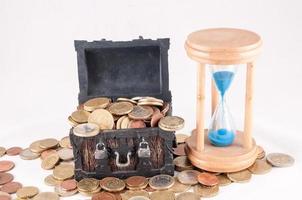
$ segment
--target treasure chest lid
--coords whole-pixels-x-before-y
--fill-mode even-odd
[[[157,97],[171,103],[171,93],[169,89],[168,55],[168,51],[170,43],[168,38],[154,40],[141,38],[130,41],[109,41],[105,40],[88,42],[89,41],[75,40],[75,48],[77,52],[78,72],[80,93],[79,91],[79,103],[83,103],[89,99],[102,96],[110,97],[114,99],[120,97],[149,96]]]

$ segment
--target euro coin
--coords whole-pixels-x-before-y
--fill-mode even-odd
[[[133,110],[133,104],[128,102],[116,102],[111,105],[110,105],[108,109],[111,114],[118,115],[118,116],[125,115],[129,113]]]
[[[194,200],[200,200],[200,196],[192,192],[186,192],[179,194],[176,198],[176,200],[189,200],[187,199]]]
[[[80,137],[92,137],[98,135],[99,131],[99,129],[98,125],[90,123],[83,123],[85,124],[81,124],[77,126],[73,129],[73,134]]]
[[[128,188],[129,187],[139,187],[145,185],[147,182],[148,184],[148,182],[147,178],[146,178],[142,176],[134,176],[127,178],[125,181],[125,182]]]
[[[165,190],[171,188],[174,184],[175,181],[173,177],[169,175],[159,174],[161,175],[157,175],[149,179],[149,186],[154,189],[159,190]]]
[[[38,194],[32,199],[35,200],[58,200],[60,199],[58,195],[56,193],[52,192],[42,192]]]
[[[44,151],[45,149],[40,147],[40,144],[41,140],[37,140],[39,141],[36,141],[30,144],[29,148],[32,152],[36,153],[40,153]]]
[[[178,172],[177,178],[180,183],[188,185],[194,185],[198,183],[198,175],[201,173],[195,170],[185,170],[183,171],[179,173]]]
[[[44,183],[49,186],[53,186],[60,185],[62,181],[55,179],[52,174],[50,175],[48,175],[48,176],[44,178]]]
[[[91,112],[97,109],[104,109],[110,104],[111,100],[108,98],[104,97],[101,97],[97,98],[91,99],[85,102],[83,106],[85,110]]]
[[[173,161],[174,166],[175,164],[175,170],[179,172],[186,170],[190,170],[193,169],[193,166],[187,157],[188,156],[178,156],[180,157],[176,157]]]
[[[184,126],[184,120],[182,118],[175,116],[167,116],[163,118],[159,121],[158,125],[162,130],[169,131],[176,131],[182,129]]]
[[[113,129],[114,125],[114,119],[111,113],[108,111],[104,109],[96,109],[98,110],[94,110],[90,115],[88,119],[88,122],[91,123],[98,125],[98,126],[101,130],[112,129]]]
[[[212,197],[217,195],[219,191],[219,189],[218,185],[214,186],[206,186],[198,184],[199,185],[195,185],[193,189],[194,193],[198,194],[199,196],[207,198]]]
[[[124,181],[117,178],[115,178],[111,177],[113,178],[108,178],[107,180],[103,182],[102,187],[105,190],[111,192],[117,192],[122,191],[125,187],[126,186]]]
[[[74,175],[74,167],[73,165],[65,164],[61,164],[57,166],[56,166],[53,171],[53,175],[55,179],[63,181],[64,180],[72,178]]]
[[[20,147],[12,147],[6,150],[6,154],[9,156],[14,156],[19,155],[22,151],[23,149]]]
[[[49,138],[41,140],[39,144],[40,146],[40,148],[44,149],[44,150],[53,148],[57,147],[58,143],[59,144],[58,140],[57,140],[53,138]]]
[[[58,149],[57,153],[61,160],[68,161],[68,160],[72,160],[74,158],[73,151],[72,149],[67,148],[63,148],[59,150]]]
[[[142,120],[130,120],[129,125],[128,123],[128,128],[145,128],[146,126],[145,122]]]
[[[36,159],[40,157],[40,154],[38,153],[33,152],[28,148],[27,148],[23,150],[22,151],[19,155],[21,159],[26,160],[32,160]]]
[[[2,185],[6,184],[10,182],[13,182],[11,181],[15,178],[14,177],[12,174],[8,173],[0,173],[0,185]]]
[[[128,115],[130,119],[138,120],[142,120],[149,119],[152,115],[153,113],[153,109],[151,109],[151,110],[146,107],[140,106],[134,106],[133,110],[128,114]]]
[[[91,192],[97,190],[99,187],[99,181],[97,179],[91,178],[84,178],[78,182],[77,185],[79,191],[84,192]]]
[[[16,193],[17,197],[21,199],[26,199],[31,198],[38,194],[39,193],[39,189],[37,187],[31,186],[25,186],[27,187],[23,187],[19,189]]]
[[[168,190],[174,193],[180,193],[188,191],[191,187],[191,185],[186,185],[181,183],[177,180],[178,179],[174,177],[175,181],[174,185],[169,189]]]
[[[200,173],[198,176],[198,182],[203,185],[206,186],[213,186],[218,185],[219,181],[217,177],[216,176],[209,173],[203,172],[204,173]]]
[[[58,155],[56,154],[52,154],[48,156],[42,161],[41,166],[43,169],[48,170],[53,169],[59,161],[60,159]]]
[[[74,111],[71,115],[72,120],[73,120],[78,123],[86,123],[88,120],[88,116],[89,118],[90,113],[84,110],[76,110],[78,111]]]
[[[173,192],[165,190],[166,191],[156,191],[150,194],[150,199],[153,200],[175,200],[175,194]]]
[[[293,165],[295,161],[294,158],[289,155],[282,153],[271,153],[267,155],[267,160],[272,166],[277,167],[289,167]]]
[[[5,172],[12,170],[15,166],[14,162],[5,160],[1,160],[3,161],[0,161],[0,173]]]
[[[0,191],[5,192],[9,194],[13,194],[17,192],[17,189],[18,191],[21,187],[22,189],[22,184],[18,182],[11,182],[4,184],[0,189]]]
[[[186,143],[185,142],[185,141],[189,136],[186,134],[178,134],[180,133],[176,134],[176,140],[178,144]]]
[[[116,200],[116,199],[115,195],[108,192],[103,192],[95,194],[94,194],[91,199],[92,200]]]
[[[251,172],[250,171],[246,169],[246,170],[239,171],[237,172],[227,173],[227,177],[232,181],[238,183],[245,183],[249,181],[250,181],[250,180],[252,176]]]
[[[254,174],[265,174],[271,171],[272,167],[266,160],[261,160],[257,159],[253,165],[248,168],[248,170]]]
[[[217,177],[219,181],[219,186],[226,186],[232,183],[232,182],[225,174],[221,174],[217,176]]]
[[[63,148],[70,148],[71,150],[72,146],[71,145],[69,136],[65,136],[67,137],[63,137],[59,142],[59,145]]]

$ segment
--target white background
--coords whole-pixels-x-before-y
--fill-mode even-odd
[[[187,35],[194,30],[213,27],[232,27],[250,29],[260,34],[264,42],[262,53],[256,65],[255,79],[254,136],[258,144],[262,145],[267,152],[282,152],[290,154],[296,158],[296,164],[293,168],[275,169],[270,173],[262,176],[254,176],[249,184],[235,184],[221,189],[220,194],[212,199],[299,199],[302,174],[301,167],[302,147],[301,125],[302,99],[301,91],[302,81],[301,57],[302,41],[302,5],[300,0],[283,1],[279,0],[254,0],[250,1],[234,0],[165,1],[161,0],[145,1],[107,1],[87,0],[83,1],[49,0],[0,0],[0,103],[1,107],[0,122],[0,146],[10,147],[16,145],[27,147],[32,141],[47,137],[61,138],[68,134],[69,126],[66,118],[76,108],[78,88],[76,56],[73,44],[74,39],[97,40],[104,38],[112,40],[132,40],[140,35],[152,39],[166,37],[171,38],[171,47],[169,52],[170,86],[173,96],[174,114],[185,118],[187,127],[181,132],[189,134],[195,125],[195,76],[196,64],[187,57],[183,46]],[[40,161],[24,161],[17,158],[0,158],[16,160],[17,165],[13,172],[17,179],[25,185],[36,185],[43,191],[53,190],[43,184],[43,178],[51,172],[40,170]],[[242,129],[244,98],[243,90],[245,82],[244,67],[241,67],[232,86],[228,100],[230,106],[238,127]],[[82,195],[70,199],[85,199]],[[207,109],[207,124],[210,110]]]

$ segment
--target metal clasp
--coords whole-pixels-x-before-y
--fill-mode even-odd
[[[120,155],[119,153],[115,151],[116,158],[115,162],[116,166],[120,168],[124,167],[128,167],[130,164],[130,159],[131,153],[130,150],[127,154],[127,162],[125,163],[121,163],[120,160]]]
[[[151,154],[151,153],[148,142],[147,143],[143,137],[142,140],[139,144],[139,147],[137,153],[138,153],[138,157],[141,158],[150,158]]]
[[[95,159],[106,159],[108,156],[107,150],[104,143],[100,141],[100,142],[96,144],[96,149],[94,153]]]

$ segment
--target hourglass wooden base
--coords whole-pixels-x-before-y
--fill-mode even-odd
[[[231,146],[223,147],[217,147],[210,144],[207,134],[207,130],[205,130],[204,147],[203,151],[197,151],[196,146],[196,130],[192,130],[192,136],[187,139],[186,142],[187,144],[185,149],[189,159],[193,165],[201,169],[212,172],[234,172],[242,170],[247,168],[252,165],[255,161],[257,157],[257,150],[255,141],[252,142],[252,147],[248,149],[243,147],[243,133],[238,130],[234,142]]]

